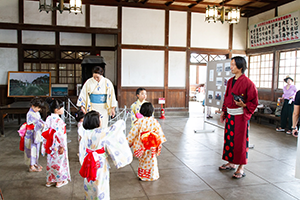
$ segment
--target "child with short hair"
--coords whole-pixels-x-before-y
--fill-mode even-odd
[[[136,93],[137,101],[132,104],[131,107],[131,127],[133,127],[134,122],[139,118],[143,116],[139,115],[141,106],[144,102],[146,102],[147,95],[146,90],[145,88],[141,87],[139,87],[136,91]]]
[[[132,162],[132,153],[129,147],[124,134],[125,127],[125,123],[122,119],[107,128],[100,128],[101,123],[100,114],[96,111],[91,111],[86,114],[83,122],[83,126],[79,127],[79,133],[82,135],[80,152],[80,163],[82,166],[79,172],[84,179],[84,185],[85,199],[103,199],[108,200],[110,199],[109,178],[109,165],[107,157],[108,157],[107,152],[110,156],[115,166],[118,168],[124,167]]]
[[[56,185],[57,188],[61,187],[67,184],[71,180],[70,175],[68,155],[67,140],[66,129],[66,125],[59,115],[62,115],[64,112],[63,102],[59,100],[52,98],[47,98],[46,101],[49,105],[49,109],[51,113],[51,115],[47,117],[45,124],[45,131],[42,135],[45,139],[43,143],[43,153],[47,152],[47,182],[46,186],[48,187]]]
[[[26,116],[26,123],[24,123],[21,127],[19,131],[21,137],[20,148],[20,150],[24,150],[25,158],[25,164],[30,166],[29,167],[29,172],[38,172],[42,171],[42,166],[38,163],[40,148],[40,144],[42,140],[41,136],[44,124],[44,122],[41,118],[41,116],[39,112],[42,108],[44,104],[42,100],[39,98],[33,98],[30,103],[30,108]],[[22,145],[24,145],[22,149],[21,147]]]
[[[127,137],[128,143],[129,141],[129,146],[133,148],[134,155],[139,159],[138,174],[139,179],[143,181],[153,181],[158,179],[159,175],[157,161],[157,156],[159,156],[161,152],[162,143],[166,142],[166,139],[159,123],[152,115],[154,110],[153,105],[149,102],[145,102],[141,107],[140,112],[144,117],[137,120],[134,124]]]
[[[85,115],[82,109],[78,109],[76,113],[75,114],[75,119],[77,122],[78,132],[77,130],[78,134],[79,149],[80,151],[80,145],[82,144],[80,144],[82,136],[80,134],[79,129],[82,125],[84,118]],[[80,156],[79,153],[76,155]]]

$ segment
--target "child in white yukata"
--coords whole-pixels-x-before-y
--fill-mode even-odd
[[[113,161],[114,165],[118,168],[124,167],[132,162],[132,154],[127,142],[124,134],[125,126],[125,122],[122,120],[117,121],[116,123],[107,128],[100,128],[101,124],[100,115],[97,111],[91,111],[86,114],[84,118],[83,125],[79,128],[79,132],[82,137],[80,148],[80,162],[82,166],[79,172],[84,179],[84,187],[85,199],[96,200],[94,199],[108,200],[110,199],[109,176],[109,168],[110,168],[107,157],[110,156]]]
[[[133,148],[134,155],[139,159],[138,174],[139,179],[143,181],[153,181],[158,179],[159,175],[157,161],[157,156],[159,156],[161,152],[162,143],[166,142],[166,139],[160,125],[156,119],[152,115],[154,108],[150,102],[145,102],[141,107],[140,112],[144,117],[137,120],[134,124],[127,137],[128,143],[129,141],[129,146]]]
[[[75,114],[75,120],[77,121],[78,133],[79,151],[80,150],[80,146],[81,138],[82,138],[79,132],[79,129],[82,125],[84,119],[84,115],[85,115],[83,111],[81,110],[83,109],[79,109]],[[79,153],[77,154],[78,156],[79,158]]]
[[[29,167],[29,172],[38,172],[42,171],[42,167],[38,162],[40,150],[40,144],[42,140],[41,136],[44,124],[44,121],[42,120],[39,112],[43,106],[43,101],[39,98],[35,98],[31,100],[31,106],[27,114],[26,119],[26,123],[24,123],[21,127],[19,131],[18,131],[21,137],[20,146],[20,150],[24,151],[25,160],[25,164],[30,166]]]
[[[61,187],[67,184],[71,180],[70,175],[68,156],[67,139],[66,130],[66,126],[64,122],[60,117],[64,112],[63,102],[50,98],[45,99],[49,105],[49,108],[51,112],[51,115],[47,117],[45,124],[45,131],[42,135],[45,139],[43,142],[42,154],[47,153],[47,182],[46,186],[49,187],[56,185],[57,188]]]
[[[137,101],[134,102],[131,106],[131,128],[132,128],[134,123],[139,117],[140,110],[141,106],[144,102],[146,102],[147,95],[146,90],[146,89],[141,87],[136,90]]]

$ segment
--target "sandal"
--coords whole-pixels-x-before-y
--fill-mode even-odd
[[[35,167],[36,166],[31,166],[29,169],[29,172],[40,172],[43,170]]]
[[[37,164],[33,165],[38,169],[43,169],[43,167],[41,165]]]
[[[240,179],[246,176],[247,175],[243,172],[244,173],[239,173],[235,172],[232,177],[232,178],[239,179]]]
[[[291,135],[292,133],[291,129],[290,131],[289,129],[286,133],[286,134]]]
[[[50,187],[55,185],[55,182],[49,182],[51,183],[46,183],[45,187],[46,185],[46,187]]]
[[[280,126],[280,128],[276,128],[276,131],[280,132],[284,132],[285,130],[284,128],[283,130]]]
[[[63,186],[68,184],[68,183],[67,179],[66,181],[60,182],[56,184],[56,188],[59,188]]]
[[[236,168],[235,167],[231,167],[229,163],[225,164],[224,164],[218,168],[220,169],[218,170],[235,170]]]

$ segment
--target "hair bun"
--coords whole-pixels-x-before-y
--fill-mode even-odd
[[[47,97],[45,101],[50,105],[53,103],[54,99],[55,98],[49,97]]]

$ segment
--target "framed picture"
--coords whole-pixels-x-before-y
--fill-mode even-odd
[[[24,97],[43,96],[50,96],[51,86],[51,76],[50,72],[29,72],[13,71],[9,71],[8,74],[8,92],[7,96],[10,97]]]
[[[51,92],[52,96],[68,96],[68,84],[52,84],[51,87]]]

